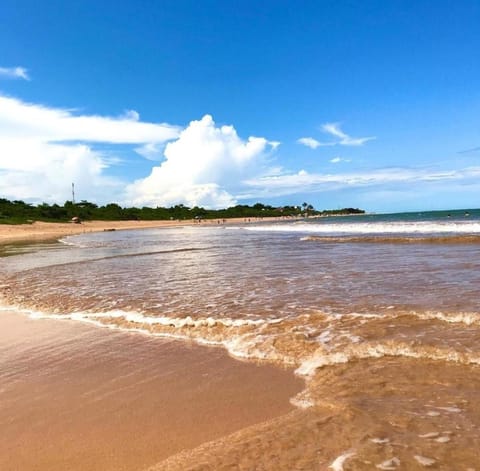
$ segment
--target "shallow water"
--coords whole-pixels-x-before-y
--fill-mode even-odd
[[[306,379],[306,389],[291,400],[299,410],[259,432],[252,428],[201,451],[204,469],[223,469],[234,455],[248,469],[348,469],[425,469],[473,469],[480,464],[478,452],[480,419],[474,396],[480,385],[480,220],[476,211],[467,213],[334,218],[296,223],[261,224],[242,227],[198,227],[106,233],[69,237],[56,249],[2,259],[4,304],[29,311],[32,317],[67,318],[125,330],[137,330],[154,335],[184,338],[225,347],[233,356],[294,366],[298,375]],[[194,469],[192,453],[170,459],[171,469]],[[274,457],[264,458],[270,440],[280,445]]]

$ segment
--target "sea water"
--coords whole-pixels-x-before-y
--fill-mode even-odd
[[[259,223],[108,232],[67,237],[59,245],[2,259],[2,306],[21,310],[36,318],[68,319],[156,336],[184,339],[225,348],[233,357],[294,367],[297,375],[305,379],[305,390],[291,399],[298,412],[260,429],[249,431],[199,452],[210,457],[212,469],[222,469],[235,455],[247,465],[262,462],[263,469],[387,469],[474,469],[480,465],[480,410],[476,404],[480,380],[480,210],[318,218]],[[158,469],[195,469],[193,454],[177,457]],[[265,459],[265,451],[273,443],[278,443],[277,458]]]

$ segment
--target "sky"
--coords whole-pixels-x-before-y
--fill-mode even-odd
[[[480,0],[329,1],[171,0],[75,1],[1,0],[0,15],[0,198],[61,204],[72,198],[71,185],[75,183],[76,199],[103,204],[115,201],[123,206],[168,206],[179,204],[217,208],[260,202],[274,206],[311,204],[318,209],[357,207],[373,212],[466,208],[480,208]]]

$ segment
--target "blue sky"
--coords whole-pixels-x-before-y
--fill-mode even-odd
[[[178,203],[216,207],[259,201],[273,205],[311,203],[317,208],[360,207],[373,211],[480,207],[480,1],[472,1],[235,1],[48,1],[2,0],[0,16],[0,197],[36,202],[69,200],[71,181],[75,181],[78,197],[101,203],[117,201],[125,205],[169,205]]]

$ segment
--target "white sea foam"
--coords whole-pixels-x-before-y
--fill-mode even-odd
[[[354,451],[348,451],[339,456],[330,464],[329,468],[330,468],[334,471],[342,471],[344,470],[343,466],[345,462],[356,454]]]
[[[385,444],[390,442],[391,441],[387,438],[372,438],[374,439],[370,439],[370,441],[376,444]]]
[[[428,467],[434,465],[436,462],[436,460],[431,458],[426,457],[419,455],[414,455],[414,459],[420,464],[423,466]]]
[[[150,336],[193,341],[199,344],[208,345],[223,346],[223,342],[205,338],[199,336],[194,338],[188,335],[177,332],[154,332],[142,326],[142,323],[137,323],[137,326],[128,326],[109,323],[99,320],[105,317],[115,318],[119,316],[105,316],[106,313],[95,315],[91,313],[50,314],[26,309],[11,307],[2,307],[0,310],[9,311],[16,311],[27,315],[33,319],[49,319],[65,321],[75,321],[85,323],[99,327],[114,330],[119,330],[125,332],[133,332]],[[143,325],[148,324],[143,322]]]
[[[17,310],[37,319],[43,318],[78,321],[95,325],[128,331],[140,332],[151,335],[196,341],[197,343],[223,346],[232,356],[240,358],[271,361],[296,366],[295,374],[307,378],[314,375],[318,369],[326,366],[344,363],[357,359],[380,358],[386,356],[394,356],[412,358],[423,358],[468,364],[480,364],[479,354],[439,348],[435,349],[399,342],[369,343],[348,334],[341,334],[351,341],[339,351],[331,347],[325,351],[326,345],[332,342],[331,334],[327,329],[316,339],[320,346],[315,353],[301,360],[275,348],[274,334],[264,332],[268,325],[281,323],[283,319],[240,319],[207,317],[195,319],[191,317],[148,316],[138,312],[130,312],[119,310],[100,312],[47,313],[3,305],[0,310]],[[453,413],[461,412],[459,408],[452,406],[448,407],[438,407],[435,409]],[[154,327],[167,329],[162,331]]]
[[[228,340],[223,340],[218,343],[224,346],[231,355],[237,358],[270,361],[274,361],[286,364],[294,365],[296,360],[287,357],[278,353],[273,346],[267,346],[266,337],[260,335],[251,334],[249,335],[242,335],[236,336]]]
[[[323,344],[327,344],[332,341],[333,336],[330,330],[326,330],[316,337],[316,340]]]
[[[448,349],[430,349],[419,346],[414,346],[407,344],[400,343],[356,344],[351,344],[340,352],[326,352],[322,349],[317,350],[312,356],[302,362],[295,372],[298,376],[310,377],[314,375],[317,369],[330,365],[346,363],[354,359],[380,358],[386,356],[413,358],[426,358],[434,360],[440,360],[465,364],[480,364],[480,356],[468,353],[462,353]],[[451,412],[458,412],[461,410],[453,407],[445,408],[437,408]]]
[[[362,313],[352,312],[354,313],[349,313],[347,316],[350,318],[359,318],[368,320],[369,319],[379,319],[384,317],[385,316],[381,314],[367,313]]]
[[[71,246],[81,248],[86,248],[87,246],[73,241],[66,238],[62,238],[58,239],[58,242],[68,246]]]
[[[234,357],[280,363],[297,367],[294,373],[307,379],[313,377],[318,369],[326,366],[345,363],[354,360],[394,356],[412,358],[424,358],[470,364],[480,364],[480,358],[477,354],[469,352],[460,352],[450,349],[434,348],[398,342],[388,342],[380,343],[358,342],[356,338],[351,338],[347,335],[350,341],[347,345],[342,345],[340,350],[335,350],[332,340],[332,333],[327,329],[316,338],[318,349],[307,357],[299,358],[295,352],[276,347],[276,328],[271,329],[267,327],[285,321],[279,318],[265,319],[244,319],[206,317],[200,318],[185,317],[151,316],[138,312],[115,310],[104,312],[87,312],[57,313],[53,314],[10,306],[1,306],[0,310],[16,310],[36,319],[53,319],[78,321],[101,327],[145,334],[154,336],[193,341],[200,344],[222,346]],[[441,412],[458,413],[462,410],[452,404],[439,407],[433,405],[427,415],[436,416]],[[312,406],[315,402],[306,394],[299,394],[291,402],[298,407],[305,408]]]
[[[315,401],[313,399],[310,395],[307,389],[302,391],[292,398],[290,399],[290,403],[294,406],[300,409],[307,409],[314,406],[315,405]]]
[[[295,370],[295,374],[302,376],[309,377],[314,375],[317,369],[324,367],[324,366],[349,362],[351,358],[348,354],[342,352],[333,353],[323,354],[316,356],[315,355],[308,359],[302,362],[302,364]]]
[[[437,407],[437,409],[443,410],[447,412],[454,413],[458,413],[462,412],[462,409],[455,407],[450,406],[448,407]]]
[[[283,319],[231,319],[229,318],[217,319],[210,317],[194,319],[190,316],[184,318],[180,317],[154,316],[147,316],[138,312],[129,312],[120,310],[116,310],[103,312],[79,312],[64,314],[50,314],[27,310],[22,311],[27,312],[34,318],[50,318],[79,320],[112,319],[122,319],[126,322],[138,324],[157,325],[178,328],[190,327],[191,328],[205,327],[210,328],[217,326],[229,327],[256,326],[279,323]]]
[[[246,359],[265,360],[294,365],[295,360],[284,355],[280,355],[273,346],[267,347],[268,337],[260,334],[261,327],[279,323],[283,319],[215,319],[211,317],[195,319],[189,316],[183,318],[146,316],[138,312],[129,312],[118,310],[97,313],[95,312],[47,313],[15,306],[0,306],[0,310],[7,311],[16,311],[27,315],[33,319],[51,319],[67,321],[76,321],[86,323],[100,327],[168,338],[194,341],[200,344],[222,346],[234,357]],[[209,331],[218,326],[229,329],[228,338],[223,335],[209,335]],[[149,329],[156,326],[169,327],[173,329],[166,332]],[[109,319],[125,323],[121,324],[115,322],[108,322]],[[253,331],[247,327],[254,327]]]
[[[210,317],[194,319],[190,316],[184,318],[180,317],[171,317],[161,316],[157,317],[151,316],[146,316],[140,313],[135,312],[115,311],[100,313],[93,313],[83,314],[87,317],[102,318],[122,318],[128,322],[142,324],[168,326],[178,328],[189,327],[194,328],[203,327],[207,327],[211,328],[217,326],[230,327],[257,326],[270,323],[277,323],[283,321],[280,319],[265,320],[261,319],[231,319],[229,318],[217,319]]]
[[[393,458],[386,460],[385,461],[381,463],[376,465],[376,468],[386,471],[393,470],[397,469],[400,465],[400,461],[397,457],[393,457]]]
[[[425,221],[409,222],[404,221],[402,222],[362,222],[348,223],[344,222],[330,223],[282,224],[255,225],[244,227],[245,230],[267,232],[284,232],[326,234],[326,235],[333,234],[445,234],[449,233],[458,234],[480,234],[480,223],[475,221],[441,221],[429,222]]]
[[[413,310],[410,314],[415,316],[421,319],[428,320],[438,320],[449,323],[462,323],[466,325],[480,325],[480,314],[475,312],[462,312],[454,313],[432,312],[426,312],[418,313]]]

